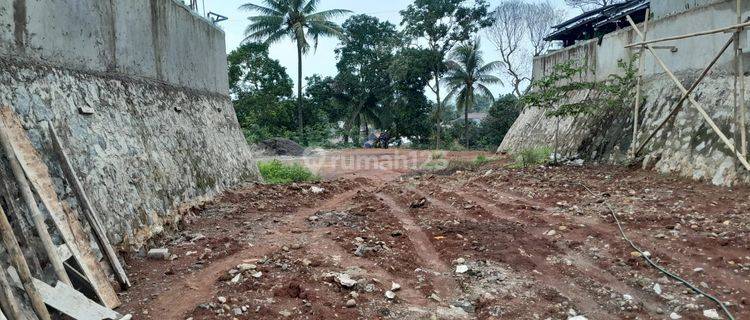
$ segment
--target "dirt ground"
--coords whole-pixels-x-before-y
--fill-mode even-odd
[[[631,240],[649,252],[652,259],[727,303],[737,319],[750,319],[750,214],[750,190],[746,187],[730,189],[629,168],[606,166],[569,166],[508,169],[506,157],[478,168],[435,171],[414,170],[390,164],[399,151],[370,150],[330,153],[343,159],[358,158],[375,165],[362,170],[326,163],[317,167],[325,182],[284,186],[250,184],[232,191],[185,217],[176,233],[153,244],[171,249],[171,260],[152,260],[135,253],[125,258],[134,287],[121,295],[125,305],[118,310],[142,319],[568,319],[578,316],[594,319],[706,319],[713,309],[723,316],[716,305],[652,268],[622,239],[606,206],[611,203]],[[428,160],[430,152],[405,153],[417,164]],[[446,159],[474,159],[479,153],[447,153]]]

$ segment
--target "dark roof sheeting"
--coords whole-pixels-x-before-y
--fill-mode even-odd
[[[627,15],[631,15],[637,23],[644,20],[645,12],[650,6],[650,0],[629,0],[624,2],[610,5],[587,12],[559,24],[553,27],[554,31],[545,38],[546,41],[562,40],[568,43],[577,40],[585,40],[593,38],[598,34],[608,33],[619,28]]]

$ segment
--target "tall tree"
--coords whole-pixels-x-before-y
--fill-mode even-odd
[[[366,15],[351,16],[342,26],[344,31],[341,42],[336,51],[338,57],[337,68],[339,72],[337,79],[341,84],[347,87],[346,91],[351,95],[352,108],[349,110],[350,114],[346,127],[350,128],[357,124],[362,124],[367,128],[368,123],[382,127],[384,120],[380,111],[388,100],[392,92],[390,86],[391,81],[388,70],[395,49],[400,43],[396,26],[386,21],[381,21],[374,17]]]
[[[501,83],[500,79],[492,74],[500,65],[500,61],[496,61],[485,64],[481,50],[479,40],[474,40],[459,46],[451,53],[451,60],[446,63],[448,70],[445,78],[448,86],[451,90],[446,100],[456,97],[456,109],[464,111],[464,135],[466,146],[469,146],[469,140],[468,131],[469,125],[468,114],[470,109],[474,107],[476,92],[491,98],[493,97],[491,90],[486,85]]]
[[[562,20],[562,12],[558,11],[547,1],[530,3],[523,0],[504,0],[498,6],[493,13],[494,22],[487,33],[490,41],[494,44],[500,55],[505,79],[513,86],[513,92],[518,98],[523,94],[522,87],[526,86],[531,80],[531,65],[529,55],[537,56],[547,51],[549,44],[544,38],[555,24]]]
[[[304,141],[303,124],[302,63],[302,56],[310,51],[310,47],[317,48],[319,37],[330,36],[336,37],[342,35],[342,28],[330,20],[351,11],[336,9],[316,12],[320,0],[263,0],[265,6],[249,3],[242,5],[239,9],[257,12],[261,15],[248,17],[250,23],[245,31],[245,41],[252,40],[261,40],[268,44],[276,42],[286,37],[295,42],[297,48],[298,64],[298,104],[297,108],[298,134]]]
[[[282,65],[276,60],[270,58],[268,54],[268,45],[261,43],[249,43],[244,44],[230,53],[228,57],[229,84],[237,117],[246,137],[253,142],[276,136],[288,136],[295,131],[293,94],[293,82]]]
[[[439,148],[441,131],[442,115],[442,104],[440,89],[440,80],[445,70],[443,62],[446,56],[456,44],[469,39],[480,29],[490,25],[492,21],[488,14],[488,3],[484,0],[474,0],[473,5],[468,5],[466,0],[416,0],[405,9],[401,11],[403,31],[405,35],[426,40],[428,48],[441,58],[432,68],[433,84],[429,86],[436,96],[435,125],[436,148]]]
[[[389,71],[392,82],[393,99],[388,105],[387,112],[390,122],[390,133],[393,138],[406,137],[412,141],[427,145],[429,143],[431,123],[429,117],[433,106],[424,94],[431,77],[432,69],[436,61],[440,61],[439,57],[436,57],[433,51],[427,49],[405,48],[395,54],[390,66]]]

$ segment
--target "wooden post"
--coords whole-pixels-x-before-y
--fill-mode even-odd
[[[12,146],[4,122],[0,119],[0,137],[1,143],[22,196],[25,202],[28,207],[39,237],[56,274],[59,280],[70,285],[70,281],[55,246],[48,231],[44,217],[40,211],[30,188],[29,184],[19,163]]]
[[[735,37],[730,37],[720,51],[715,56],[711,62],[704,69],[700,76],[693,83],[686,93],[682,95],[676,106],[664,120],[659,125],[645,140],[638,148],[633,155],[637,157],[653,137],[665,126],[667,122],[679,112],[688,98],[717,62],[718,60],[734,41]]]
[[[750,163],[748,163],[747,159],[740,154],[732,143],[710,117],[703,107],[689,95],[688,100],[709,125],[718,136],[728,149],[738,157],[740,161],[747,170],[750,170]],[[659,65],[672,80],[684,95],[688,93],[687,89],[682,84],[676,76],[671,71],[653,49],[650,44],[646,44],[647,49],[649,50],[656,61]],[[626,17],[628,21],[642,39],[643,35],[638,28],[629,15]]]
[[[741,32],[744,30],[738,27],[735,33],[736,42],[735,44],[736,74],[736,81],[738,81],[736,88],[735,87],[737,113],[736,113],[738,125],[737,130],[739,130],[740,142],[740,154],[747,160],[747,136],[746,125],[745,90],[744,64],[743,57],[743,52],[740,41]],[[736,12],[737,24],[742,24],[742,0],[736,0]]]
[[[0,189],[2,189],[2,195],[6,200],[9,215],[16,216],[14,220],[16,223],[12,224],[19,237],[25,245],[22,249],[27,260],[30,263],[32,272],[35,276],[41,276],[42,269],[34,249],[34,240],[30,232],[30,227],[28,223],[20,210],[16,207],[14,198],[10,192],[10,188],[8,184],[9,180],[4,171],[0,169],[0,179],[3,179],[0,183]]]
[[[12,262],[18,273],[21,283],[31,302],[34,311],[40,320],[50,320],[50,315],[43,300],[35,286],[28,266],[24,258],[19,245],[12,230],[12,228],[2,207],[0,207],[0,232],[4,246],[9,253]]]
[[[126,273],[109,241],[100,219],[86,194],[80,181],[74,171],[71,163],[62,145],[58,135],[51,122],[48,125],[53,146],[61,161],[61,166],[68,181],[71,184],[79,202],[87,219],[90,224],[99,245],[112,268],[119,283],[126,289],[131,286]]]
[[[636,93],[636,97],[634,102],[633,125],[633,134],[632,138],[631,147],[632,156],[636,158],[636,153],[632,151],[634,151],[637,146],[637,140],[639,125],[639,117],[641,98],[641,88],[645,66],[645,45],[642,45],[640,49],[639,58],[639,67],[637,80]],[[648,33],[648,26],[650,15],[650,9],[647,9],[645,15],[644,26],[644,30],[643,41],[645,41]]]
[[[2,305],[2,309],[9,315],[11,319],[18,320],[23,319],[20,308],[21,304],[17,299],[13,290],[13,288],[8,280],[7,271],[3,263],[0,263],[0,284],[0,298],[3,298],[0,301],[0,305]]]
[[[625,48],[637,47],[642,45],[646,45],[656,43],[676,40],[699,36],[714,34],[719,33],[731,33],[736,32],[736,29],[741,28],[743,29],[750,26],[750,21],[726,27],[711,30],[680,35],[676,36],[668,37],[633,43],[625,46]],[[651,48],[654,49],[654,47]]]

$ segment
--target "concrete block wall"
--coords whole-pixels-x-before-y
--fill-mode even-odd
[[[19,117],[30,139],[52,172],[58,194],[72,207],[78,207],[70,189],[62,178],[58,160],[53,155],[45,124],[53,123],[64,141],[72,162],[102,219],[112,242],[137,246],[179,217],[178,209],[186,204],[208,198],[227,188],[259,177],[229,97],[224,32],[174,0],[134,0],[120,1],[86,0],[0,0],[0,107],[9,105]],[[93,109],[93,114],[79,113],[81,107]]]
[[[677,174],[722,185],[729,185],[739,182],[750,182],[750,174],[739,166],[731,152],[725,147],[703,119],[690,105],[686,105],[681,113],[655,139],[646,150],[646,165],[661,172]],[[595,115],[560,119],[558,135],[561,153],[568,155],[579,155],[592,160],[610,162],[624,161],[632,140],[632,105],[618,109],[607,110]],[[635,52],[623,46],[637,41],[637,35],[630,27],[604,36],[600,45],[597,38],[534,59],[534,79],[548,73],[555,64],[570,60],[575,60],[587,65],[591,71],[581,77],[586,80],[603,80],[610,74],[619,72],[617,64],[618,59],[628,59]],[[711,117],[731,140],[737,132],[732,95],[734,76],[734,54],[731,47],[718,62],[709,76],[695,91],[696,100],[703,103]],[[728,26],[735,22],[734,2],[718,1],[652,21],[649,27],[648,39],[660,38]],[[689,86],[732,34],[718,34],[662,43],[658,45],[676,45],[679,51],[657,50],[657,53],[677,76],[685,87]],[[641,111],[639,139],[643,140],[665,118],[682,94],[649,54],[645,54],[644,91],[646,102]],[[529,148],[553,145],[558,119],[545,117],[543,109],[526,108],[506,136],[499,149],[514,152]],[[686,1],[652,1],[653,5],[672,3],[686,3]],[[743,18],[750,15],[750,3],[743,14]],[[746,75],[750,65],[746,62]]]

